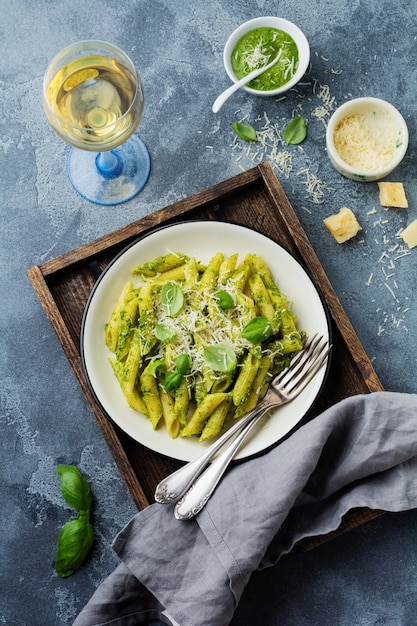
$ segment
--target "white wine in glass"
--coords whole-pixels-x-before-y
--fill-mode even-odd
[[[51,62],[45,74],[43,86],[43,104],[46,117],[57,134],[72,147],[68,157],[67,168],[72,185],[83,197],[98,204],[111,205],[121,203],[135,196],[147,182],[150,170],[150,158],[147,148],[135,131],[142,117],[144,102],[142,82],[132,62],[127,55],[114,45],[101,41],[87,40],[72,44],[57,54]]]

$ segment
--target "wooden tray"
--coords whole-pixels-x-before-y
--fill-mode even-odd
[[[326,301],[331,319],[334,346],[331,370],[323,391],[308,417],[313,417],[342,399],[357,394],[382,391],[382,386],[321,265],[302,227],[269,164],[263,163],[252,169],[176,203],[41,265],[29,268],[28,275],[76,376],[91,410],[111,451],[120,472],[137,507],[141,509],[152,503],[155,487],[162,478],[181,465],[181,462],[171,460],[150,451],[134,441],[106,418],[92,396],[83,372],[80,354],[80,331],[84,309],[96,279],[115,255],[139,236],[159,226],[189,220],[209,219],[241,224],[271,238],[288,250],[308,268],[314,281]],[[337,533],[343,532],[375,517],[379,512],[362,509],[348,513]],[[304,550],[320,543],[323,538],[315,538],[297,547]]]

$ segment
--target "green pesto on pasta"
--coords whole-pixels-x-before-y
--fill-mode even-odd
[[[164,425],[171,437],[197,437],[202,441],[218,435],[228,420],[238,418],[254,408],[265,395],[271,377],[286,367],[293,353],[302,350],[306,332],[298,329],[289,301],[280,291],[267,265],[259,255],[248,254],[239,262],[238,253],[226,257],[219,251],[204,265],[193,257],[172,252],[131,268],[132,279],[127,281],[115,305],[105,329],[105,343],[114,356],[108,358],[129,406],[146,416],[154,430]],[[187,365],[178,370],[179,362]]]

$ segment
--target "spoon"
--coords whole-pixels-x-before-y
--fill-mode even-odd
[[[278,54],[275,59],[265,66],[257,69],[245,76],[241,79],[232,85],[218,96],[214,103],[212,107],[212,112],[217,113],[226,101],[233,93],[246,84],[263,73],[269,69],[278,62],[281,55],[282,49],[280,49]]]

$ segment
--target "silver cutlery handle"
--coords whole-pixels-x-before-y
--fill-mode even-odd
[[[263,402],[251,412],[244,417],[238,420],[234,426],[229,429],[217,440],[208,448],[206,452],[193,461],[188,463],[165,478],[157,485],[154,495],[156,502],[163,504],[175,503],[185,494],[195,480],[203,471],[210,461],[229,439],[245,428],[246,425],[260,413],[263,414],[265,410]]]
[[[232,443],[229,447],[225,449],[196,481],[191,488],[177,504],[174,513],[175,517],[180,520],[186,520],[191,518],[198,514],[203,508],[209,499],[235,455],[250,432],[270,407],[262,406],[263,411],[258,411],[256,416],[251,419]]]

